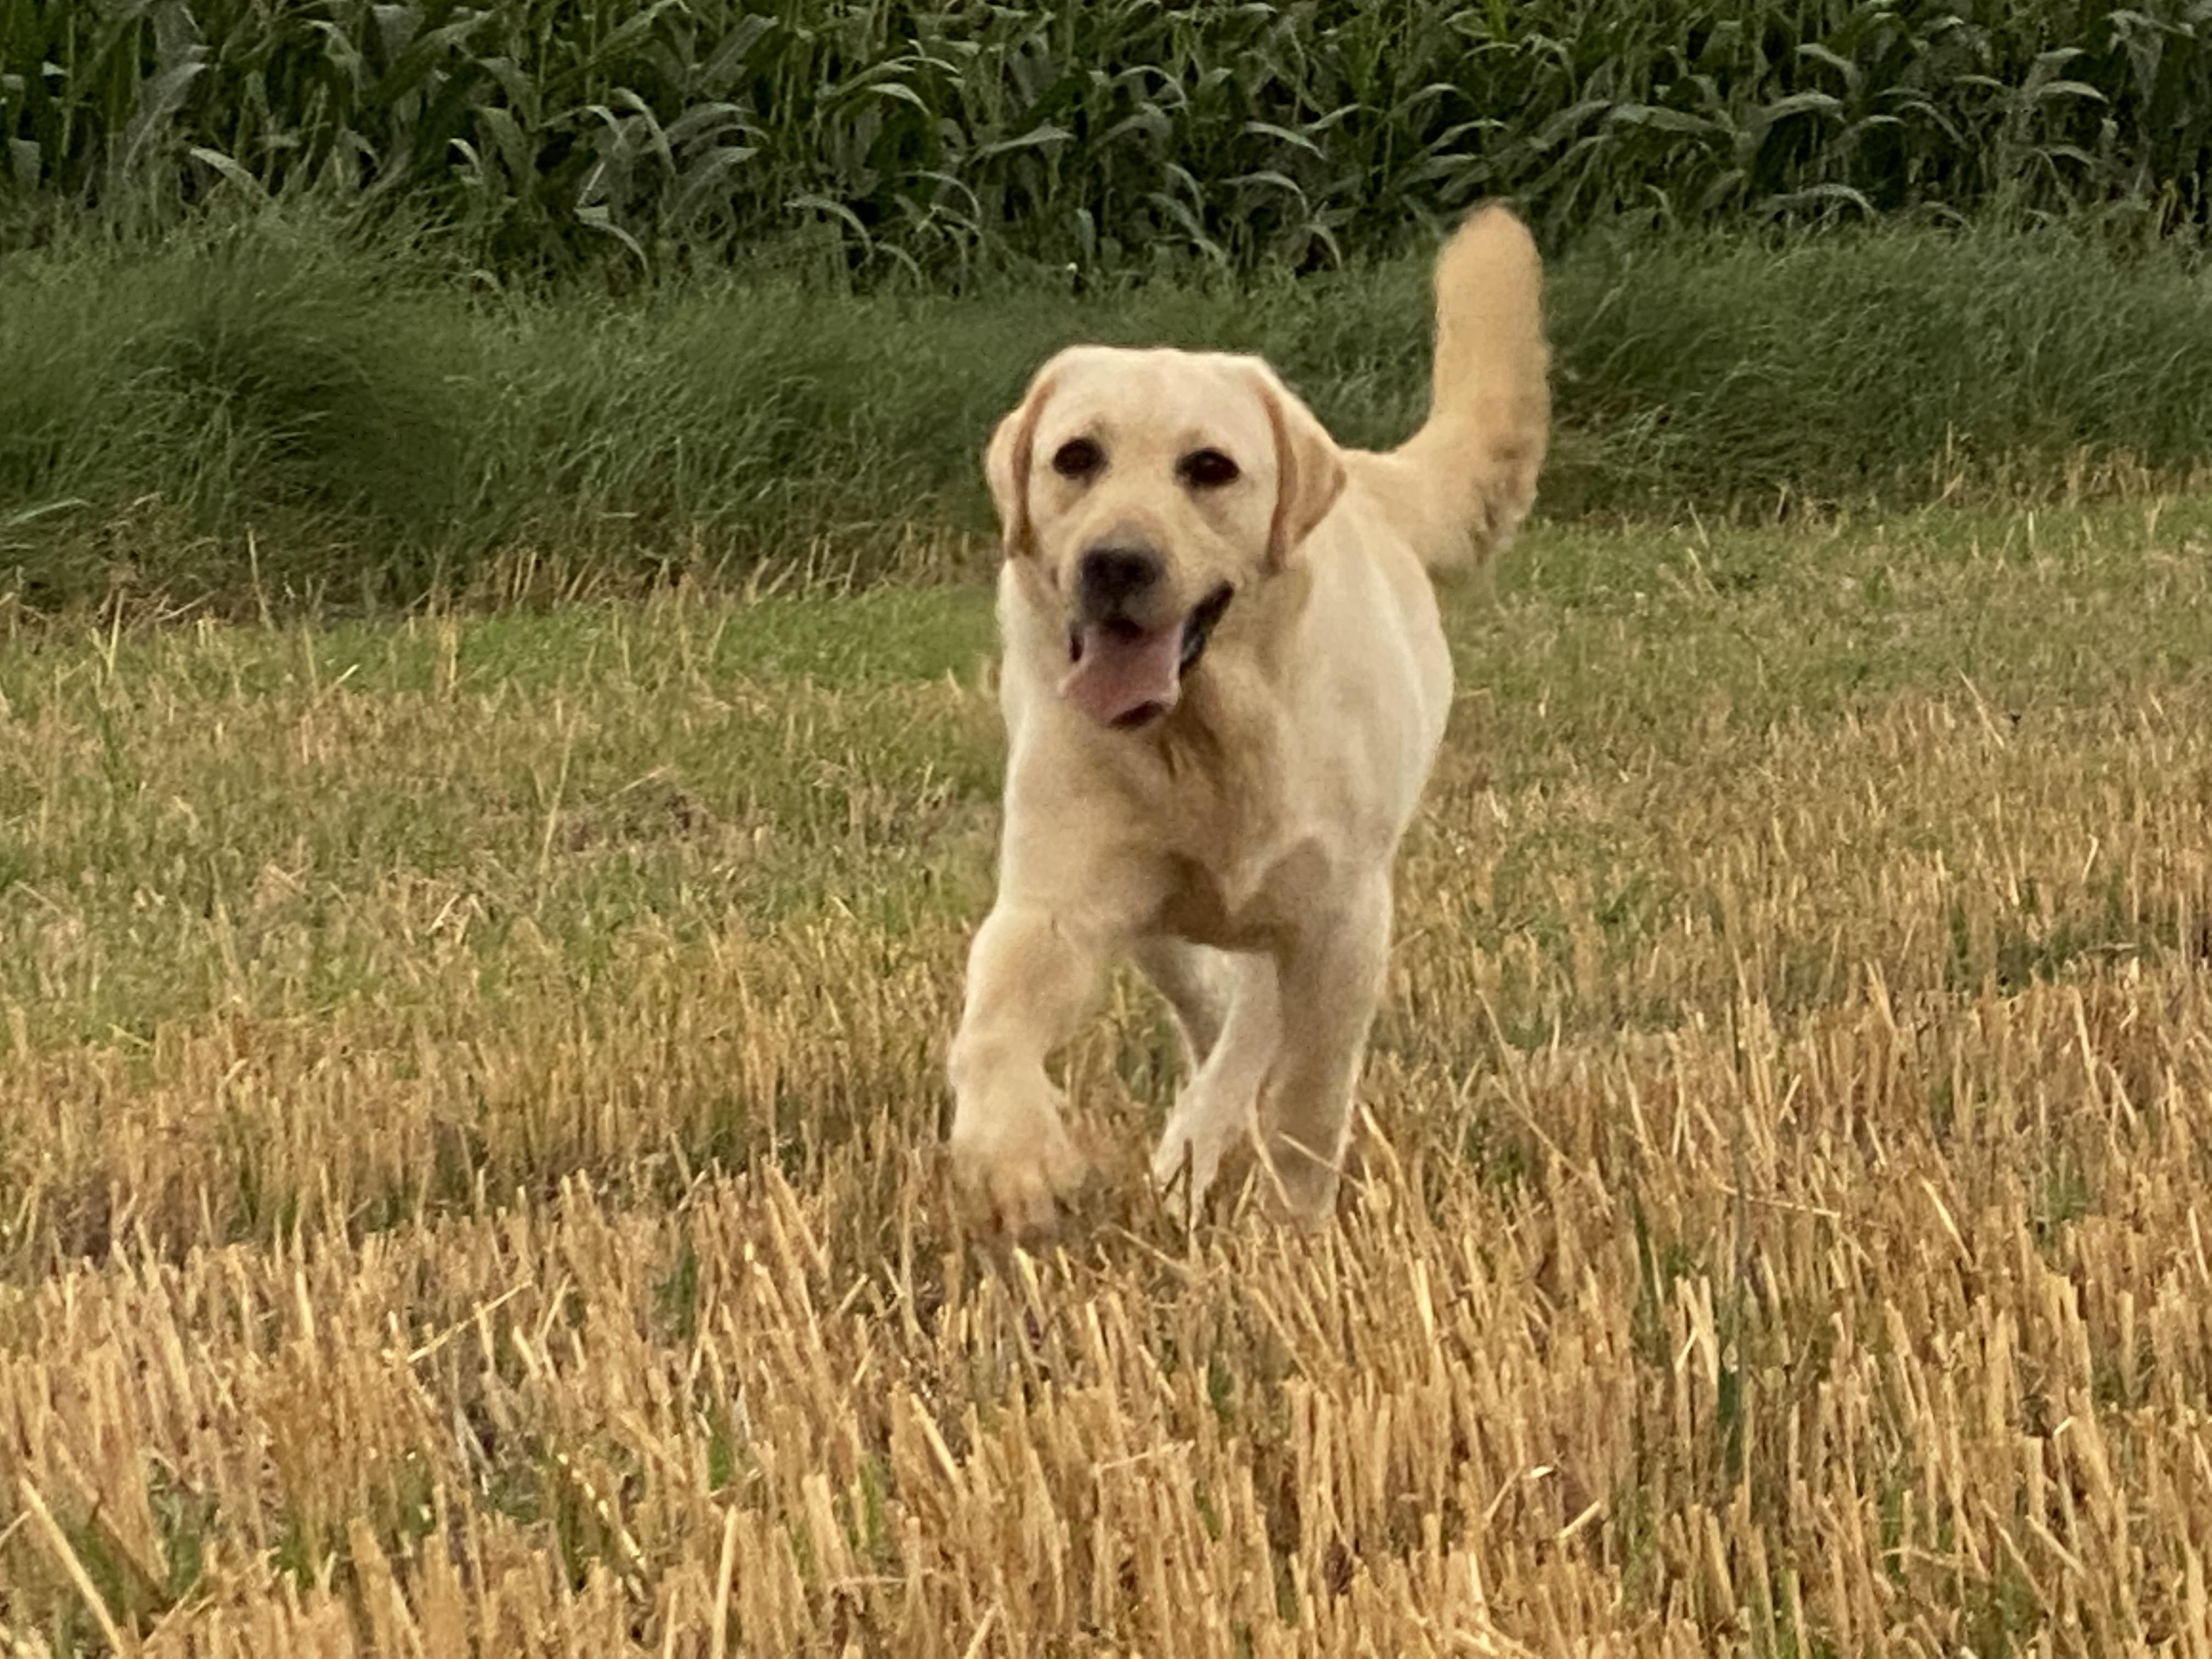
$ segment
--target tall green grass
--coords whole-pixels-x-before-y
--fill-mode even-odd
[[[954,280],[1004,268],[1316,267],[1403,250],[1436,216],[1482,196],[1519,198],[1550,246],[1620,215],[1678,226],[1911,212],[2028,219],[2105,207],[2146,230],[2203,217],[2206,143],[2212,136],[2212,20],[2192,0],[1396,0],[961,3],[872,0],[0,0],[0,222],[19,242],[90,208],[120,226],[169,225],[209,204],[317,194],[362,215],[436,222],[456,263],[501,276],[593,268],[620,282],[781,239],[868,276],[904,272]]]
[[[988,300],[853,294],[728,277],[667,283],[641,298],[483,294],[401,252],[333,234],[315,218],[282,215],[137,251],[76,243],[0,265],[0,590],[47,605],[131,587],[232,601],[289,594],[402,602],[542,555],[572,572],[626,580],[678,568],[738,573],[830,560],[877,572],[917,532],[951,546],[990,528],[975,457],[992,422],[1049,349],[1073,338],[1213,344],[1267,353],[1348,442],[1393,444],[1419,419],[1427,372],[1426,260],[1401,258],[1297,281],[1162,283],[1086,297],[1037,291]],[[1766,512],[1781,504],[1920,501],[1947,489],[2086,462],[2189,473],[2212,447],[2212,290],[2177,252],[2124,258],[2071,233],[1982,230],[1747,240],[1699,234],[1589,245],[1556,264],[1551,291],[1559,428],[1540,505],[1556,514]]]

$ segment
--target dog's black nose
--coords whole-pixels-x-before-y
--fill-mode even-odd
[[[1112,616],[1159,580],[1164,570],[1158,556],[1146,548],[1107,546],[1091,549],[1083,554],[1078,566],[1078,592],[1084,609],[1094,616]]]

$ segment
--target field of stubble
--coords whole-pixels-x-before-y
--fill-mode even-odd
[[[1759,533],[1544,532],[1449,605],[1463,675],[1451,744],[1402,862],[1401,936],[1339,1227],[1310,1240],[1235,1213],[1182,1235],[1142,1190],[1141,1154],[1174,1085],[1165,1018],[1129,983],[1067,1062],[1102,1176],[1057,1250],[994,1265],[963,1237],[934,1152],[964,937],[989,896],[997,744],[983,582],[740,602],[694,597],[380,625],[19,625],[0,653],[0,1640],[9,1655],[787,1655],[2212,1654],[2212,502],[2185,501]]]

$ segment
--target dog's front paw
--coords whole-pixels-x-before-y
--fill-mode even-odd
[[[972,1108],[964,1100],[957,1111],[949,1143],[954,1177],[971,1202],[988,1210],[993,1220],[1015,1237],[1034,1236],[1048,1231],[1057,1216],[1060,1201],[1074,1193],[1085,1175],[1085,1161],[1065,1127],[1055,1103],[1048,1099],[1026,1107],[994,1111]]]

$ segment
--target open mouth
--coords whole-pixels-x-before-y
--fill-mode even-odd
[[[1059,688],[1063,695],[1100,724],[1114,729],[1134,729],[1170,713],[1180,699],[1182,678],[1196,666],[1233,596],[1233,587],[1224,583],[1179,621],[1148,629],[1125,617],[1072,624],[1069,633],[1069,672]]]

